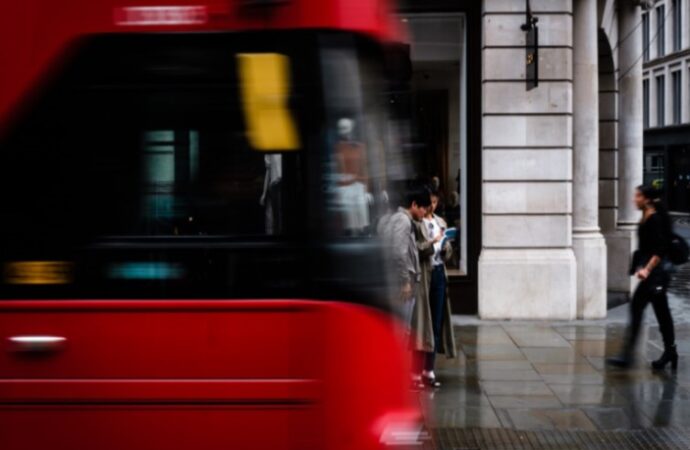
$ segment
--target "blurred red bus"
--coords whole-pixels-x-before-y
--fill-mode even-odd
[[[3,3],[0,21],[0,261],[2,268],[0,295],[0,447],[4,449],[175,449],[376,448],[419,443],[420,413],[408,390],[409,366],[385,290],[385,267],[372,232],[377,215],[386,209],[386,184],[398,176],[386,112],[386,45],[399,37],[384,0],[187,0],[26,0]]]

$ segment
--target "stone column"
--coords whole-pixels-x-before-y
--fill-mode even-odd
[[[479,262],[479,316],[486,319],[574,319],[576,315],[576,265],[572,247],[572,114],[573,110],[572,65],[572,0],[532,1],[533,11],[539,18],[540,56],[540,79],[538,88],[527,91],[525,80],[525,33],[519,28],[525,20],[525,2],[512,0],[484,0],[482,65],[482,162],[482,250]]]
[[[627,274],[632,253],[636,247],[636,225],[641,215],[632,202],[632,198],[635,187],[641,184],[643,179],[643,133],[642,60],[641,56],[643,49],[641,28],[637,26],[641,20],[641,9],[637,0],[619,0],[618,5],[618,29],[619,42],[618,46],[619,100],[618,152],[619,162],[618,197],[618,215],[617,230],[609,237],[608,244],[611,248],[610,255],[615,255],[615,259],[609,266],[609,289],[628,294],[634,289],[634,279]]]
[[[577,265],[577,317],[584,319],[596,319],[605,317],[607,309],[606,244],[598,224],[599,194],[599,155],[598,52],[597,0],[574,0],[573,31],[573,226],[573,248]]]

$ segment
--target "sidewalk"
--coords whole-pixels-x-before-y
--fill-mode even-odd
[[[684,293],[690,291],[690,267],[685,267],[674,283],[670,300],[676,321],[677,340],[681,359],[678,374],[653,374],[648,367],[650,361],[661,354],[662,345],[651,306],[646,312],[646,327],[640,341],[638,367],[628,371],[606,369],[604,362],[605,356],[615,354],[620,348],[627,318],[627,304],[609,311],[608,320],[584,322],[486,322],[463,316],[454,317],[457,339],[461,353],[455,361],[439,357],[437,375],[443,386],[435,392],[425,392],[423,396],[429,407],[430,421],[436,428],[468,428],[530,430],[583,430],[587,431],[634,430],[664,427],[677,428],[690,427],[690,299]]]

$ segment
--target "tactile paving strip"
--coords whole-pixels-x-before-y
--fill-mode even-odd
[[[561,431],[557,430],[527,431],[504,429],[449,428],[439,428],[432,431],[433,438],[430,447],[439,450],[686,450],[690,449],[690,435],[687,431],[675,428],[660,428],[618,431]]]

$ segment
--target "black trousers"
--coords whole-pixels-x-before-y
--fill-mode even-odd
[[[649,278],[639,283],[633,295],[630,306],[631,308],[631,321],[628,338],[628,350],[632,352],[636,343],[642,323],[646,306],[651,302],[659,325],[660,332],[662,336],[665,348],[675,345],[675,334],[673,321],[669,307],[667,295],[668,277],[666,273],[658,272],[660,273],[652,273]]]

